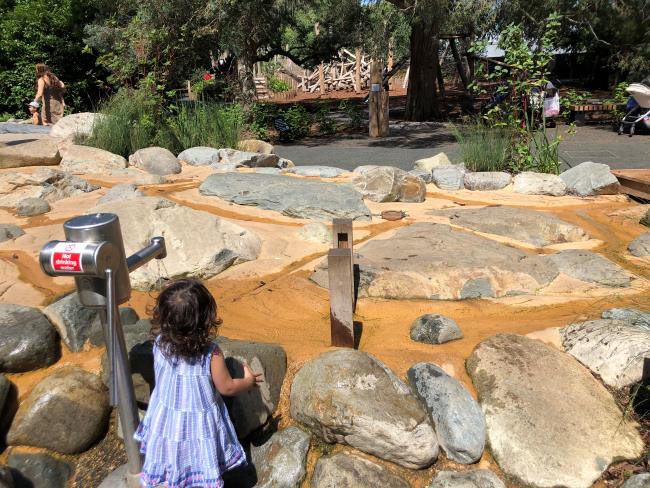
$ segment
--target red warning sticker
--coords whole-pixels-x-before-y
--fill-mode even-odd
[[[81,273],[83,272],[82,259],[82,254],[84,250],[88,245],[87,243],[61,242],[56,244],[52,251],[51,264],[53,271],[76,272]]]

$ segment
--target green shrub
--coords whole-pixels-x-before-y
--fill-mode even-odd
[[[338,109],[346,114],[350,119],[350,124],[351,128],[358,128],[362,126],[363,119],[362,118],[362,109],[357,105],[353,103],[348,100],[342,100],[339,104]]]
[[[267,86],[272,92],[276,93],[287,92],[290,90],[290,86],[287,82],[276,77],[272,75],[267,77]]]
[[[458,141],[462,158],[467,168],[472,171],[503,171],[508,169],[509,149],[511,145],[513,135],[511,129],[504,127],[489,127],[479,122],[453,128]]]
[[[179,107],[174,115],[169,117],[167,121],[170,131],[176,140],[181,151],[190,147],[205,146],[219,148],[225,147],[237,148],[243,128],[243,113],[237,104],[230,107],[225,107],[213,102],[197,102],[192,104],[184,104]]]
[[[283,118],[290,128],[289,136],[293,139],[298,139],[309,135],[312,119],[311,114],[301,105],[293,105],[288,108],[280,111],[279,116]]]

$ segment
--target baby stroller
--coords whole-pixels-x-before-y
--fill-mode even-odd
[[[626,127],[629,126],[629,136],[632,137],[635,132],[636,125],[639,124],[646,129],[650,129],[650,76],[644,79],[641,83],[632,83],[626,90],[630,97],[626,106],[629,111],[624,117],[619,125],[618,134],[620,135],[624,132]]]

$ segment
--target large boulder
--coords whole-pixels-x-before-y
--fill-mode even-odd
[[[650,256],[650,233],[643,233],[635,239],[628,245],[628,249],[630,253],[634,256],[639,257],[645,257]]]
[[[368,220],[372,217],[370,211],[364,204],[361,194],[349,186],[316,181],[310,181],[276,175],[228,173],[224,174],[215,174],[208,177],[199,188],[201,195],[213,196],[241,205],[259,206],[264,209],[273,210],[292,217],[328,221],[334,218],[351,218],[355,220]]]
[[[359,267],[358,296],[365,297],[404,299],[455,299],[500,297],[537,292],[551,283],[558,275],[557,267],[545,257],[532,254],[471,234],[454,230],[446,225],[427,223],[419,223],[398,229],[393,236],[383,239],[374,239],[357,248],[355,261]],[[312,276],[312,280],[324,287],[328,286],[326,267],[320,267]]]
[[[477,469],[462,472],[444,471],[439,471],[434,478],[428,488],[506,488],[505,484],[491,471],[484,469]]]
[[[136,185],[129,183],[122,183],[114,186],[108,190],[106,194],[98,200],[97,205],[100,205],[114,201],[126,200],[141,197],[146,195],[142,191],[138,189]]]
[[[53,137],[63,138],[79,136],[90,136],[92,132],[94,124],[104,116],[98,113],[82,112],[68,115],[60,119],[52,128],[50,135]]]
[[[19,226],[12,224],[0,224],[0,242],[8,241],[9,240],[13,240],[25,234],[25,233]]]
[[[28,488],[67,488],[68,482],[74,471],[74,467],[65,461],[57,459],[46,453],[30,453],[13,452],[8,455],[7,464],[11,469],[14,482],[17,488],[23,487]]]
[[[490,191],[499,190],[509,185],[512,179],[510,174],[503,172],[470,172],[465,175],[464,182],[464,187],[469,190],[476,191]]]
[[[338,176],[346,172],[345,170],[336,167],[313,165],[315,166],[296,166],[288,168],[286,172],[300,176],[309,177],[329,178],[333,178]]]
[[[485,446],[486,436],[486,426],[484,416],[479,405],[460,382],[450,376],[438,366],[430,363],[417,363],[408,370],[407,377],[412,388],[423,404],[433,422],[439,443],[449,459],[462,464],[471,464],[477,462],[481,457]]]
[[[167,244],[167,256],[164,262],[168,277],[172,279],[191,276],[203,279],[211,277],[236,264],[256,259],[261,249],[261,241],[257,235],[237,225],[208,213],[191,209],[157,197],[143,197],[134,199],[114,201],[94,207],[91,212],[104,212],[117,214],[120,220],[126,254],[130,255],[150,243],[151,238],[157,236],[165,236]],[[159,278],[158,264],[152,262],[140,268],[131,274],[131,282],[134,288],[148,290],[155,286]]]
[[[43,199],[50,203],[66,198],[80,195],[97,190],[99,186],[92,184],[81,178],[48,168],[39,168],[31,173],[7,172],[0,175],[0,207],[15,207],[22,199],[33,198]]]
[[[29,166],[50,166],[59,164],[61,160],[61,156],[59,152],[57,139],[44,138],[30,141],[21,141],[15,144],[4,146],[0,145],[0,169],[13,168]]]
[[[0,419],[3,413],[3,410],[8,399],[12,386],[11,382],[7,379],[4,375],[0,374]],[[5,422],[0,421],[0,428],[3,428],[2,424]]]
[[[432,171],[432,182],[439,188],[446,191],[453,191],[462,189],[464,185],[464,178],[466,173],[464,168],[460,166],[448,166],[446,167],[435,167]]]
[[[514,192],[519,193],[533,195],[539,195],[562,196],[566,194],[567,190],[566,184],[558,175],[530,172],[523,172],[514,176]]]
[[[138,150],[133,154],[129,156],[129,163],[130,165],[154,175],[164,176],[174,174],[179,174],[182,168],[177,158],[167,149],[160,147],[150,147]]]
[[[8,435],[8,442],[12,445],[23,445],[46,448],[66,454],[75,454],[85,451],[105,433],[110,409],[107,391],[99,377],[74,366],[65,366],[41,381],[31,392],[27,398],[21,403]]]
[[[352,349],[344,349],[325,353],[306,363],[295,376],[292,384],[290,398],[292,418],[303,423],[326,442],[340,442],[405,467],[416,469],[430,466],[438,456],[438,444],[435,433],[426,413],[408,387],[401,381],[382,363],[371,355]]]
[[[252,152],[264,154],[272,154],[274,149],[270,143],[261,140],[255,139],[247,139],[239,141],[238,148],[242,151]]]
[[[591,162],[584,162],[560,174],[560,178],[563,180],[567,187],[567,192],[583,197],[595,195],[618,194],[620,185],[616,177],[611,173],[609,165]]]
[[[650,358],[650,331],[645,327],[640,327],[626,321],[600,319],[596,320],[572,324],[560,330],[563,346],[566,352],[570,354],[592,371],[600,376],[604,383],[615,388],[621,388],[639,382],[643,375],[644,358]]]
[[[579,242],[588,240],[589,236],[582,228],[563,221],[551,214],[527,209],[497,206],[491,206],[482,208],[456,209],[437,211],[433,214],[448,217],[451,224],[481,232],[510,238],[539,247],[568,242]]]
[[[65,151],[59,167],[63,171],[74,174],[106,174],[114,170],[125,169],[128,165],[127,160],[123,157],[105,150],[83,145],[72,145]]]
[[[566,250],[552,254],[549,258],[557,267],[559,271],[569,276],[588,283],[594,283],[600,286],[612,288],[629,287],[631,283],[632,276],[622,268],[605,258],[593,252],[582,250]]]
[[[353,185],[364,197],[376,202],[424,202],[426,194],[426,187],[423,180],[400,169],[392,167],[382,166],[364,172],[357,176],[353,181]]]
[[[411,340],[430,344],[440,344],[462,338],[463,336],[462,332],[455,321],[453,319],[437,314],[426,314],[419,317],[411,324],[410,331],[410,336]]]
[[[409,488],[409,483],[402,478],[392,473],[387,469],[380,465],[356,455],[341,452],[330,456],[321,457],[317,462],[311,480],[311,488]]]
[[[441,152],[434,156],[417,160],[414,162],[413,169],[416,169],[428,171],[430,173],[434,168],[452,166],[453,164],[444,152]]]
[[[512,334],[499,334],[482,341],[467,360],[467,370],[474,384],[486,419],[488,438],[491,452],[504,473],[521,484],[537,487],[551,487],[586,488],[591,486],[614,460],[633,459],[641,455],[644,445],[634,421],[625,418],[608,390],[571,356],[539,341]]]
[[[219,150],[219,156],[218,163],[213,163],[213,167],[217,168],[224,164],[232,164],[237,166],[252,167],[277,167],[280,158],[276,155],[245,151],[241,151],[233,149],[226,148]]]
[[[197,146],[185,150],[180,153],[177,158],[178,160],[193,166],[207,166],[219,162],[219,149],[202,146]]]
[[[643,312],[639,310],[630,308],[613,308],[604,311],[601,316],[604,319],[623,321],[631,325],[650,331],[650,312]]]
[[[78,294],[74,292],[59,299],[46,307],[43,312],[48,319],[56,328],[62,340],[71,351],[76,352],[80,351],[89,336],[94,322],[99,323],[99,312],[95,309],[91,309],[81,305],[78,298]]]
[[[48,366],[56,362],[59,357],[59,347],[58,336],[54,328],[39,309],[10,304],[0,304],[0,371],[7,372],[23,372]]]

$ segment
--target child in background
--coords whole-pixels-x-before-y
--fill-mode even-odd
[[[179,280],[168,285],[159,295],[153,312],[152,331],[156,336],[154,350],[155,385],[146,415],[133,437],[140,442],[140,449],[145,458],[141,479],[143,486],[152,487],[160,485],[172,488],[187,488],[192,487],[219,488],[223,486],[222,473],[246,463],[246,459],[221,396],[234,396],[256,386],[263,381],[261,374],[253,374],[244,363],[244,379],[233,379],[226,366],[223,354],[211,338],[217,324],[215,300],[205,286],[195,280]]]
[[[40,114],[39,112],[40,104],[37,102],[33,101],[28,104],[27,105],[29,111],[31,115],[32,123],[34,125],[43,125],[42,119]]]

